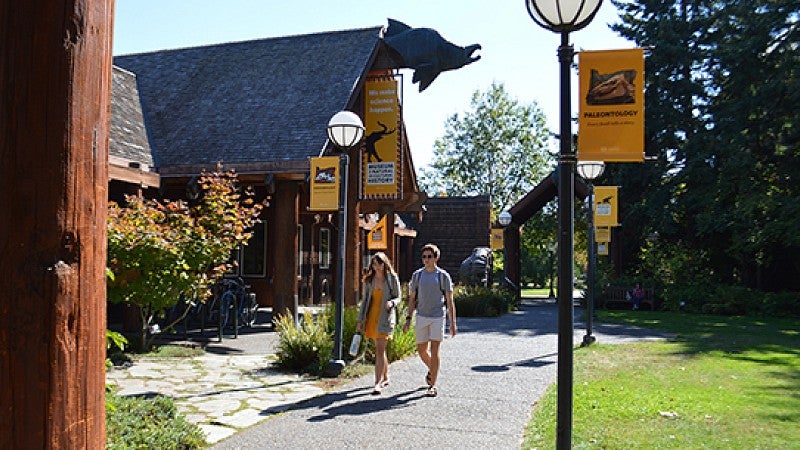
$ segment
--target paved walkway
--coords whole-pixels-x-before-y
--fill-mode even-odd
[[[122,394],[163,394],[172,396],[183,413],[206,432],[215,449],[306,448],[518,448],[532,408],[547,387],[556,380],[557,314],[555,305],[544,300],[526,303],[519,311],[496,318],[459,318],[459,334],[454,338],[447,338],[442,345],[442,371],[439,382],[439,397],[425,398],[424,367],[416,356],[392,364],[389,369],[391,384],[379,397],[371,395],[373,375],[368,375],[341,386],[326,394],[316,383],[293,375],[282,374],[271,369],[272,353],[277,337],[267,326],[235,339],[225,339],[221,344],[209,343],[209,354],[196,358],[140,360],[128,369],[112,369],[107,376],[109,383],[119,386]],[[595,325],[598,342],[613,343],[662,338],[659,334],[629,327]],[[585,332],[582,323],[576,321],[574,342],[579,345]],[[581,317],[581,311],[575,310],[576,319]]]

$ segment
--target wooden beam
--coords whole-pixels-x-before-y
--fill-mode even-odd
[[[105,286],[106,224],[111,77],[113,0],[4,0],[0,6],[0,194],[2,201],[0,212],[0,318],[0,415],[0,449],[97,449],[105,447],[105,420],[104,373],[106,304]]]

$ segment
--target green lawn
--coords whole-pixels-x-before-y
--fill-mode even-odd
[[[522,288],[521,291],[521,297],[548,297],[550,292],[549,288]]]
[[[575,350],[572,444],[575,449],[778,449],[800,448],[800,320],[788,320],[626,311],[599,311],[599,322],[618,322],[676,333],[676,338],[668,341],[622,345],[595,345]],[[554,385],[534,409],[532,419],[526,430],[523,448],[549,449],[555,447],[556,389]]]

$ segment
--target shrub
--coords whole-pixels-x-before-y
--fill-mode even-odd
[[[416,345],[413,328],[411,328],[406,332],[401,331],[408,311],[407,306],[407,302],[403,301],[397,306],[395,311],[398,320],[392,336],[387,345],[387,357],[390,362],[401,359],[414,353],[416,349]],[[358,310],[357,306],[345,307],[344,313],[343,330],[343,343],[346,349],[349,345],[354,334],[357,322]],[[365,361],[374,362],[375,358],[375,352],[374,345],[370,339],[364,339],[362,342],[361,352],[363,352]],[[331,330],[335,330],[335,305],[330,304],[325,311],[329,316],[328,325]],[[355,358],[346,353],[344,357],[350,360]]]
[[[157,396],[150,399],[138,397],[124,397],[111,393],[106,393],[106,406],[107,450],[140,448],[155,449],[176,449],[186,450],[203,448],[205,444],[205,437],[201,429],[193,424],[186,421],[184,416],[180,415],[171,399],[163,396]]]
[[[357,325],[358,308],[354,306],[350,306],[344,308],[343,317],[342,337],[343,349],[343,358],[348,360],[353,359],[347,351],[352,338],[355,333],[356,323]],[[325,309],[325,315],[327,319],[327,329],[330,330],[332,337],[335,330],[335,321],[336,307],[335,303],[329,303]],[[331,343],[331,348],[333,348],[333,343]],[[362,340],[362,342],[362,347],[364,344]]]
[[[762,302],[763,314],[774,317],[800,317],[800,293],[792,292],[783,292],[779,293],[765,293]]]
[[[107,369],[115,365],[121,365],[127,362],[130,362],[130,358],[124,353],[125,348],[129,341],[120,333],[106,329],[106,358],[105,365]]]
[[[139,335],[134,347],[143,352],[149,351],[154,335],[149,332],[149,328],[157,317],[164,315],[164,311],[176,305],[182,297],[205,299],[210,295],[209,286],[230,268],[231,253],[237,247],[247,243],[264,204],[254,202],[251,190],[240,191],[237,175],[232,171],[224,172],[219,165],[216,172],[201,174],[199,181],[201,197],[196,203],[188,204],[182,200],[164,203],[135,196],[126,196],[126,207],[110,201],[107,222],[107,297],[111,303],[124,303],[137,307],[140,317]],[[174,326],[183,318],[178,316],[167,328]]]
[[[275,321],[276,329],[279,335],[279,341],[276,352],[278,366],[289,370],[317,374],[321,373],[326,366],[331,357],[333,348],[333,337],[327,326],[328,320],[327,313],[323,313],[321,317],[315,319],[310,312],[306,312],[296,326],[293,319],[290,315],[279,316]]]
[[[453,294],[456,307],[457,316],[464,317],[494,317],[499,316],[513,310],[515,302],[514,294],[507,289],[496,287],[489,288],[481,286],[469,286],[457,285]]]
[[[768,293],[739,286],[708,283],[703,284],[671,285],[665,287],[662,294],[664,310],[723,315],[780,316],[800,316],[800,296],[796,293],[787,292],[781,293]]]

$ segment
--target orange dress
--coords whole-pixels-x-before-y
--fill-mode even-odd
[[[373,289],[372,292],[371,300],[368,311],[365,329],[365,336],[370,339],[387,338],[391,337],[387,334],[381,333],[377,330],[377,326],[379,319],[382,307],[384,307],[382,297],[383,297],[383,293],[382,289]]]

